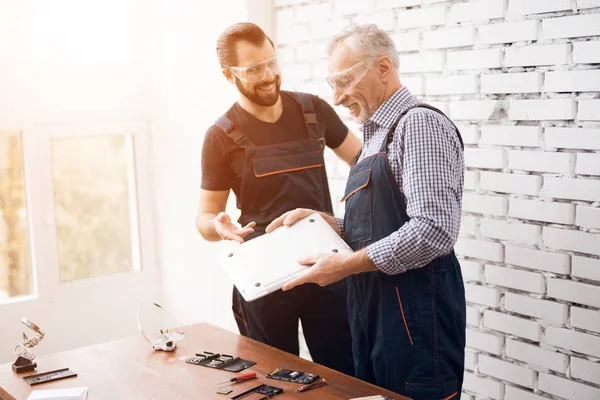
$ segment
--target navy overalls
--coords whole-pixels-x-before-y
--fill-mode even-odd
[[[453,250],[450,254],[439,257],[423,267],[396,275],[387,275],[380,271],[368,272],[348,277],[348,305],[356,373],[358,378],[415,399],[459,399],[463,380],[466,314],[464,286],[458,261]],[[399,121],[412,107],[398,117],[382,143],[378,153],[361,160],[351,168],[345,194],[344,240],[356,251],[393,233],[409,220],[403,195],[392,174],[388,160],[387,149]],[[415,106],[429,108],[443,115],[439,110],[425,104]]]
[[[307,133],[306,140],[279,143],[265,146],[255,146],[241,130],[225,117],[220,117],[216,123],[227,135],[245,151],[245,156],[240,197],[236,200],[241,212],[239,223],[243,226],[253,221],[257,222],[253,232],[246,241],[264,234],[266,226],[274,219],[295,208],[306,208],[332,213],[332,206],[323,154],[325,142],[325,124],[318,124],[311,98],[302,92],[293,97],[303,111]],[[298,318],[302,321],[303,332],[313,360],[328,367],[350,375],[354,374],[351,339],[347,313],[347,283],[343,281],[323,288],[315,284],[307,284],[286,292],[278,291],[251,302],[246,302],[234,286],[233,293],[233,312],[241,334],[293,354],[299,354],[298,331]]]

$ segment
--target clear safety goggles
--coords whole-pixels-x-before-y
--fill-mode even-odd
[[[281,72],[280,60],[280,56],[276,54],[276,56],[259,63],[246,67],[237,67],[233,66],[228,68],[232,73],[241,80],[248,83],[254,83],[263,80],[267,74],[267,71],[271,71],[274,76]]]
[[[326,79],[332,89],[347,90],[353,87],[364,77],[375,61],[376,57],[371,57],[371,58],[361,61],[342,71],[329,75]]]

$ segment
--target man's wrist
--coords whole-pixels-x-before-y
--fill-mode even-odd
[[[377,271],[378,269],[371,259],[367,256],[366,248],[357,251],[351,255],[348,261],[348,269],[349,275],[362,273],[364,272]]]

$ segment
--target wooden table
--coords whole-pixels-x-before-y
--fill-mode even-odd
[[[35,358],[38,371],[19,374],[12,372],[11,363],[0,365],[0,396],[7,400],[26,399],[32,390],[79,387],[89,387],[89,400],[110,399],[211,399],[224,400],[264,383],[283,388],[284,392],[274,398],[278,400],[293,399],[346,399],[380,394],[398,400],[407,398],[354,378],[212,325],[203,323],[184,328],[185,336],[175,352],[154,352],[148,343],[140,336]],[[244,371],[256,371],[259,378],[229,386],[235,391],[225,396],[216,393],[217,383],[228,380],[237,374],[187,363],[186,359],[205,350],[232,355],[255,361],[256,365]],[[292,392],[301,385],[264,378],[266,374],[278,367],[318,374],[328,380],[326,386],[300,393]],[[22,376],[66,367],[77,373],[78,377],[37,385],[32,387],[23,381]],[[256,399],[253,395],[247,399]]]

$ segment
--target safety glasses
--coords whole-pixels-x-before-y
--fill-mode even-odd
[[[350,67],[342,71],[329,75],[326,79],[332,89],[347,90],[353,87],[364,77],[375,61],[376,57],[372,57],[357,63]]]
[[[228,68],[233,74],[241,80],[248,83],[254,83],[263,80],[267,74],[267,71],[271,71],[274,76],[281,72],[280,60],[280,56],[276,54],[276,56],[259,63],[246,67],[235,67],[233,66]]]

